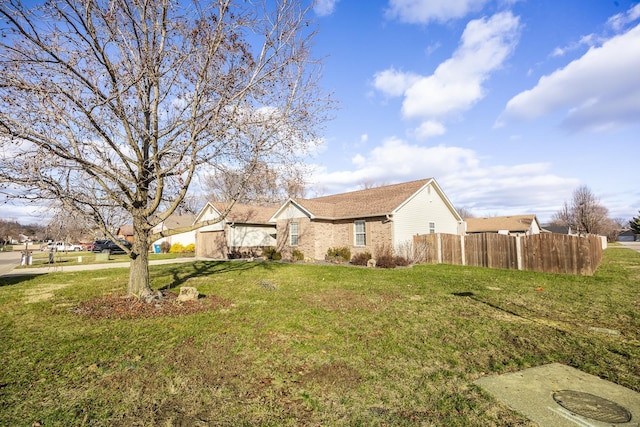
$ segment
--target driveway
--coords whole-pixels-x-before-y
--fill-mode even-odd
[[[0,252],[0,276],[1,276],[13,270],[13,268],[20,265],[22,255],[21,251],[9,251],[7,252]]]
[[[640,241],[635,241],[637,242],[617,242],[619,243],[623,246],[640,252]]]

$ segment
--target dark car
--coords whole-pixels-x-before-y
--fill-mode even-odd
[[[111,240],[96,240],[92,245],[91,251],[95,253],[99,253],[106,252],[114,254],[120,253],[122,254],[126,252],[117,244]],[[131,248],[131,244],[125,240],[119,239],[118,243],[127,248]]]

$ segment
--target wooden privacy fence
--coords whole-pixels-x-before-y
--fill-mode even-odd
[[[491,233],[463,235],[439,234],[418,235],[414,236],[414,248],[417,257],[428,263],[439,263],[547,272],[586,275],[592,275],[600,264],[603,252],[601,239],[597,236],[582,237],[550,233],[521,236],[514,236]]]

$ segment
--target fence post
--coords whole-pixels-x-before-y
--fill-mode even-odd
[[[437,242],[438,264],[442,264],[442,250],[441,235],[439,232],[437,235]]]
[[[460,235],[461,245],[461,262],[463,266],[466,265],[465,246],[465,235]]]
[[[520,235],[516,235],[516,252],[517,268],[518,270],[522,270],[522,254],[521,241],[521,237]]]

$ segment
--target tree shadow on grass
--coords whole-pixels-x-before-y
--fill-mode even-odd
[[[276,264],[266,261],[261,262],[239,261],[197,261],[188,266],[181,264],[173,264],[156,270],[154,276],[160,276],[171,275],[172,279],[169,284],[163,286],[158,290],[171,290],[179,287],[190,279],[200,277],[206,277],[217,274],[221,274],[230,272],[247,271],[259,268],[265,270],[273,270]]]
[[[13,273],[10,275],[0,276],[0,287],[16,285],[31,281],[40,275],[28,274],[21,275],[18,273]]]

